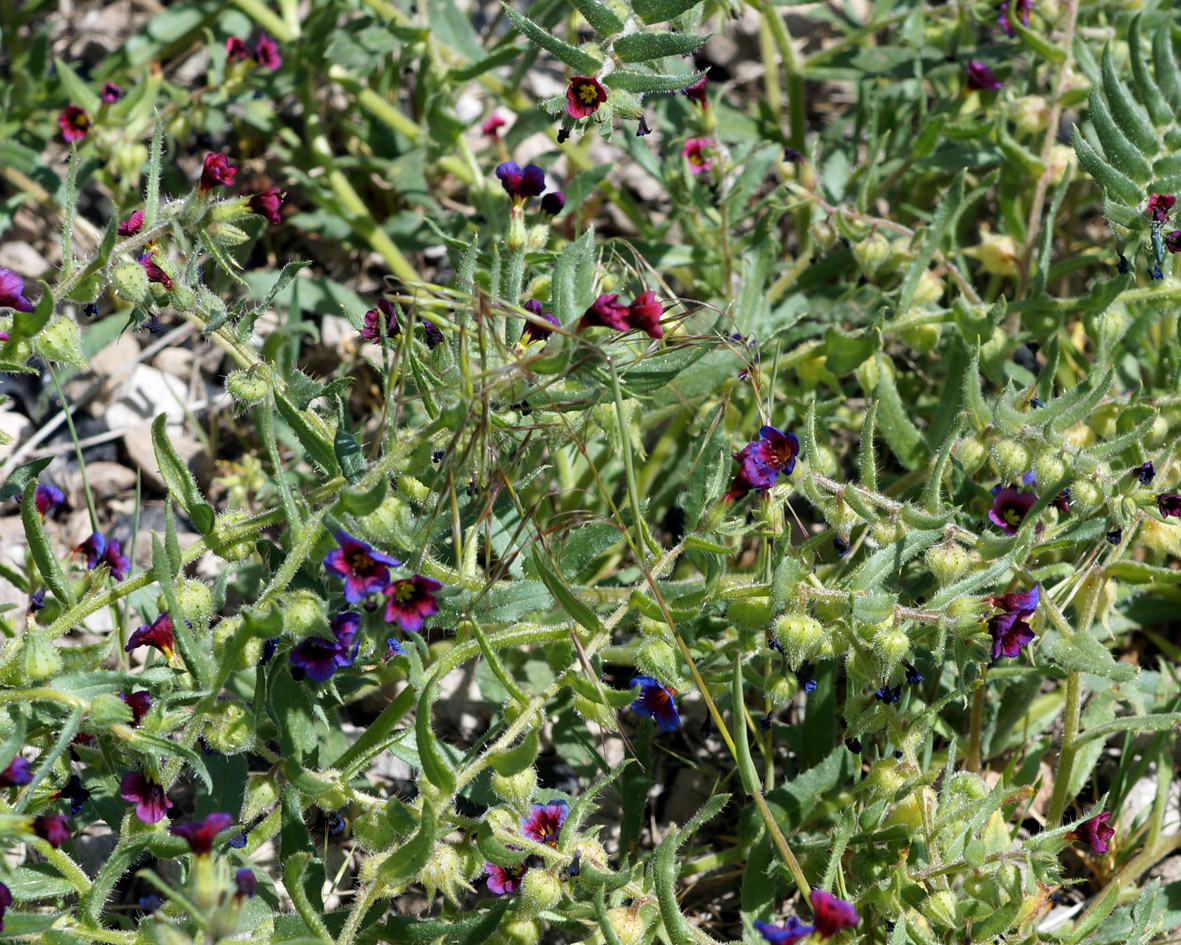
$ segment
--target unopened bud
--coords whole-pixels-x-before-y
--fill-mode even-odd
[[[413,502],[420,504],[428,502],[431,496],[431,490],[419,480],[411,476],[404,475],[398,478],[398,489]]]
[[[211,748],[222,754],[229,755],[242,753],[253,747],[255,742],[253,717],[242,704],[235,702],[220,702],[203,715],[208,723],[203,733],[205,740]]]
[[[522,206],[515,205],[510,208],[509,224],[506,239],[506,247],[511,251],[515,251],[524,247],[527,239]]]
[[[822,625],[812,617],[794,614],[785,614],[774,623],[773,635],[776,642],[786,652],[793,667],[812,660],[820,647],[825,635]]]
[[[1060,458],[1052,454],[1044,454],[1037,458],[1033,466],[1035,481],[1041,488],[1048,488],[1062,478],[1066,471],[1066,465]]]
[[[523,916],[535,916],[544,911],[553,907],[562,899],[562,884],[547,868],[535,867],[527,871],[522,879],[519,892],[518,913]]]
[[[900,627],[892,626],[877,633],[874,639],[874,650],[881,664],[885,675],[890,676],[895,668],[910,649],[910,641],[908,636]]]
[[[622,945],[636,945],[643,937],[646,930],[646,925],[636,912],[626,907],[615,907],[608,912],[608,921]]]
[[[326,626],[326,618],[322,601],[316,594],[307,590],[296,590],[282,595],[279,600],[279,610],[282,615],[284,632],[298,640],[314,635]]]
[[[784,674],[780,672],[774,672],[769,679],[765,694],[768,701],[774,709],[778,710],[789,704],[797,694],[799,685],[797,677],[793,674]]]
[[[271,381],[266,370],[247,369],[231,371],[226,377],[225,387],[237,405],[244,407],[260,403],[268,397],[271,391]]]
[[[1045,130],[1048,125],[1050,114],[1050,108],[1045,98],[1030,95],[1022,98],[1013,103],[1012,110],[1014,120],[1018,130],[1026,134],[1039,134]]]
[[[33,340],[34,352],[45,360],[69,364],[85,370],[89,365],[81,347],[78,328],[72,318],[60,316],[51,321]]]
[[[536,783],[536,772],[531,766],[513,775],[503,775],[494,771],[491,778],[491,786],[494,794],[499,798],[519,809],[523,809],[530,802]]]
[[[1097,509],[1104,502],[1104,492],[1098,483],[1090,479],[1082,479],[1077,481],[1071,486],[1072,510],[1077,510],[1080,515],[1085,515]]]
[[[732,623],[740,629],[757,630],[766,630],[772,615],[770,598],[760,597],[733,598],[729,603],[727,614]]]
[[[809,233],[821,251],[827,250],[836,242],[837,236],[836,232],[830,223],[824,220],[817,219],[812,221],[809,227]]]
[[[142,266],[137,263],[127,263],[118,267],[112,275],[112,285],[116,296],[125,301],[135,304],[143,303],[149,296],[149,284],[147,275]]]
[[[235,562],[244,560],[255,552],[255,536],[248,534],[230,541],[229,534],[249,518],[249,514],[243,509],[231,509],[221,514],[216,520],[211,548],[213,552],[227,561]]]
[[[1029,469],[1030,457],[1028,449],[1022,444],[1016,441],[1007,439],[998,441],[993,445],[992,456],[1002,483],[1019,482],[1024,473]]]
[[[662,640],[648,639],[635,654],[635,666],[642,674],[651,676],[666,684],[676,681],[679,677],[677,655],[671,646]]]
[[[890,255],[890,243],[881,233],[875,230],[864,239],[853,244],[852,251],[856,262],[861,272],[867,279],[871,279]]]
[[[113,724],[132,722],[134,717],[131,707],[123,700],[111,693],[99,693],[91,702],[89,713],[90,723],[97,727],[104,728]]]
[[[969,556],[963,548],[953,542],[932,546],[925,554],[925,559],[938,584],[942,587],[952,583],[960,577],[967,569],[969,562]]]
[[[980,438],[968,438],[960,441],[956,446],[954,452],[965,472],[969,475],[975,474],[983,464],[987,456],[987,446]]]

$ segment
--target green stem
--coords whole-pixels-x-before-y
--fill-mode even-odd
[[[1066,804],[1068,787],[1072,772],[1081,710],[1081,671],[1072,671],[1067,674],[1063,738],[1056,771],[1054,787],[1047,815],[1047,824],[1053,827],[1059,824]]]
[[[355,898],[353,906],[337,941],[337,945],[351,945],[359,929],[364,918],[378,897],[379,888],[377,883],[371,882],[362,887]]]

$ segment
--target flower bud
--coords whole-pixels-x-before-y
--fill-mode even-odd
[[[864,239],[853,244],[852,251],[859,269],[865,278],[872,279],[881,265],[886,261],[890,253],[890,244],[884,235],[875,230]]]
[[[147,275],[142,266],[137,263],[127,263],[118,267],[112,275],[112,286],[117,297],[125,301],[135,304],[143,303],[149,296],[149,284]]]
[[[987,456],[987,447],[983,440],[977,437],[960,440],[956,445],[954,452],[965,472],[969,475],[975,474],[983,464]]]
[[[1087,423],[1079,423],[1067,429],[1063,434],[1066,441],[1077,449],[1082,450],[1094,444],[1098,440],[1095,433]]]
[[[845,668],[851,686],[856,689],[873,689],[881,684],[881,679],[884,674],[878,660],[872,652],[861,650],[852,650],[846,657]]]
[[[901,335],[903,341],[917,351],[925,353],[935,350],[938,346],[942,332],[942,324],[937,322],[917,325],[902,330]]]
[[[174,310],[179,314],[190,313],[196,311],[197,297],[193,290],[188,286],[178,281],[174,283],[169,300]]]
[[[296,639],[300,640],[315,634],[325,626],[326,620],[323,603],[317,595],[308,590],[299,590],[282,594],[279,599],[279,609],[283,617],[283,626],[284,632]]]
[[[890,545],[904,537],[908,530],[904,522],[897,519],[884,519],[874,523],[871,532],[871,538],[880,546]]]
[[[646,925],[637,913],[630,908],[620,906],[609,910],[607,917],[612,928],[622,945],[636,945],[643,937],[646,931]]]
[[[519,891],[518,914],[528,917],[533,916],[553,907],[562,899],[562,883],[548,869],[536,867],[528,870],[523,877]]]
[[[251,777],[247,782],[240,820],[244,823],[252,821],[260,814],[278,802],[280,796],[278,786],[273,775],[262,774]]]
[[[947,799],[951,801],[965,801],[973,802],[983,800],[989,793],[987,785],[980,776],[972,772],[961,771],[952,775],[944,789]]]
[[[311,796],[314,804],[323,811],[337,811],[351,802],[352,791],[339,770],[327,768],[312,774],[308,771],[305,775],[306,781],[300,784],[305,793]],[[313,783],[314,787],[302,787],[302,784]]]
[[[239,407],[245,407],[260,403],[268,397],[271,391],[271,380],[266,369],[258,370],[252,368],[247,370],[236,370],[229,373],[226,378],[225,385],[228,392]]]
[[[203,715],[208,725],[203,734],[208,745],[216,751],[226,755],[239,754],[253,747],[255,742],[253,717],[240,702],[220,702]]]
[[[534,919],[525,919],[505,918],[499,925],[494,933],[488,940],[488,945],[537,945],[541,937],[542,929],[540,920]]]
[[[948,542],[943,544],[933,546],[925,553],[925,559],[936,580],[941,587],[947,586],[957,580],[967,570],[969,562],[969,556],[963,548],[954,542]]]
[[[81,347],[78,328],[72,318],[60,316],[51,321],[33,340],[33,351],[45,360],[66,363],[85,370],[89,365]]]
[[[176,586],[175,593],[181,612],[193,623],[208,621],[212,615],[213,607],[212,593],[209,587],[201,581],[193,579],[183,579]],[[160,612],[169,609],[166,597],[161,594],[157,600],[157,607]]]
[[[996,441],[992,449],[992,457],[1002,483],[1019,482],[1024,473],[1029,469],[1030,457],[1028,449],[1022,444],[1016,441],[1008,439]]]
[[[1035,480],[1041,488],[1048,488],[1063,477],[1066,471],[1066,465],[1061,458],[1052,454],[1043,454],[1034,462],[1033,469]]]
[[[900,628],[896,626],[891,626],[878,632],[874,638],[874,649],[886,676],[891,675],[894,669],[910,649],[910,641],[908,635]]]
[[[249,518],[249,514],[243,509],[230,509],[218,516],[215,523],[211,550],[226,561],[235,562],[244,560],[252,555],[255,549],[255,536],[248,534],[231,541],[229,537],[232,532]]]
[[[877,799],[892,799],[905,782],[907,776],[899,762],[892,758],[887,758],[875,762],[867,776],[865,782],[868,791]]]
[[[111,693],[99,693],[91,702],[89,713],[90,724],[102,728],[115,724],[132,722],[134,717],[131,707],[123,700]]]
[[[1030,95],[1019,99],[1012,104],[1012,116],[1019,131],[1026,134],[1039,134],[1045,130],[1048,125],[1050,114],[1050,107],[1043,97]]]
[[[809,228],[809,233],[820,251],[824,251],[828,249],[836,242],[837,234],[831,224],[826,220],[815,219],[811,222]]]
[[[413,502],[419,505],[427,503],[431,497],[431,490],[419,480],[410,476],[404,475],[398,478],[398,489]]]
[[[124,178],[135,187],[138,183],[142,170],[148,165],[149,159],[148,149],[140,142],[122,144],[116,148],[113,158],[113,166],[115,171],[120,177]]]
[[[820,647],[825,635],[824,630],[820,623],[812,617],[795,614],[785,614],[776,621],[772,632],[776,642],[788,655],[791,664],[794,668],[812,659]]]
[[[525,244],[526,251],[531,252],[539,252],[545,249],[548,242],[550,227],[546,224],[536,224],[528,229]]]
[[[523,207],[519,205],[515,205],[510,208],[509,224],[506,239],[506,247],[511,251],[522,249],[525,245],[527,239],[524,222]]]
[[[674,683],[679,678],[677,654],[670,645],[662,640],[648,639],[635,654],[635,665],[640,674],[652,676],[665,684]]]
[[[771,620],[772,612],[770,599],[765,597],[734,598],[729,602],[727,614],[732,623],[740,629],[757,630],[766,629]]]
[[[358,529],[361,537],[374,542],[388,540],[391,535],[400,533],[408,530],[410,511],[403,499],[395,494],[388,494],[377,509],[357,520]]]
[[[841,536],[847,537],[853,526],[860,521],[860,516],[842,500],[838,499],[824,510],[824,516],[830,525],[836,529]]]
[[[1055,144],[1051,148],[1047,165],[1049,173],[1049,182],[1052,187],[1057,187],[1066,176],[1071,173],[1076,161],[1075,153],[1072,147],[1061,144]]]
[[[1181,529],[1170,522],[1166,522],[1154,517],[1150,516],[1145,518],[1141,525],[1140,537],[1145,546],[1159,553],[1174,555],[1178,553],[1181,537]]]
[[[799,685],[797,677],[793,674],[788,675],[780,672],[773,672],[769,678],[765,692],[766,698],[774,709],[778,710],[789,704],[797,694]]]
[[[1089,479],[1080,479],[1071,485],[1072,510],[1077,510],[1079,514],[1084,516],[1100,507],[1105,498],[1103,490],[1095,480]]]
[[[425,888],[427,901],[433,901],[436,890],[442,891],[446,899],[455,905],[459,905],[459,891],[473,889],[461,874],[460,860],[453,847],[444,842],[437,842],[431,852],[417,879]]]
[[[230,247],[240,245],[246,242],[250,239],[249,235],[239,228],[231,224],[225,223],[210,223],[205,229],[205,233],[211,242],[224,247]]]
[[[513,775],[504,775],[494,771],[491,778],[491,786],[494,794],[502,800],[512,805],[519,810],[525,808],[531,800],[536,784],[536,772],[531,766]]]
[[[390,822],[385,805],[376,803],[353,821],[353,835],[361,849],[368,853],[389,849],[396,839],[397,833]]]
[[[27,626],[18,652],[15,667],[19,675],[14,681],[25,686],[51,677],[60,672],[63,666],[63,660],[56,645],[45,634]]]

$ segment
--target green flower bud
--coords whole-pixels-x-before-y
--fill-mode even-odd
[[[522,299],[534,299],[538,301],[543,301],[550,296],[552,281],[552,274],[547,273],[535,277],[529,282],[528,287],[523,294]]]
[[[1071,485],[1072,511],[1077,510],[1079,515],[1084,516],[1100,507],[1104,500],[1104,492],[1098,483],[1091,479],[1080,479]]]
[[[81,348],[78,327],[70,317],[56,317],[33,340],[33,347],[36,354],[46,360],[69,364],[85,370],[88,366],[88,362]]]
[[[231,224],[225,223],[210,223],[205,229],[205,233],[211,242],[224,247],[230,247],[240,245],[249,240],[249,235],[239,228]]]
[[[987,456],[987,447],[981,438],[969,438],[958,441],[954,450],[955,455],[966,473],[972,476],[982,466]]]
[[[933,546],[925,553],[925,559],[934,576],[941,587],[949,585],[958,579],[967,570],[969,562],[969,555],[962,547],[952,541],[942,544]]]
[[[1033,469],[1036,483],[1042,488],[1048,488],[1060,479],[1066,472],[1066,465],[1061,458],[1052,454],[1043,454],[1034,462]]]
[[[841,536],[847,538],[853,526],[861,520],[860,516],[842,500],[838,499],[824,510],[824,516],[830,525],[836,529]]]
[[[636,945],[643,937],[648,928],[636,911],[626,907],[617,907],[608,911],[608,921],[622,945]]]
[[[942,324],[937,322],[917,325],[902,330],[901,336],[905,343],[909,345],[917,351],[925,353],[935,350],[938,346],[943,328]]]
[[[1150,429],[1145,437],[1144,444],[1149,448],[1154,448],[1158,447],[1164,443],[1169,434],[1169,424],[1165,417],[1158,415],[1155,419]]]
[[[872,279],[881,265],[886,261],[890,253],[890,244],[884,235],[875,230],[864,239],[853,244],[852,251],[856,262],[863,276],[867,279]]]
[[[534,919],[527,919],[507,918],[501,922],[488,941],[488,945],[537,945],[541,937],[542,927],[540,920]]]
[[[881,685],[883,669],[874,654],[868,651],[856,650],[846,657],[845,669],[852,687],[856,689],[874,689]]]
[[[899,520],[882,520],[877,522],[872,526],[870,536],[879,547],[892,544],[904,537],[907,531],[905,524]]]
[[[508,250],[515,251],[524,248],[527,239],[522,206],[513,206],[510,210],[510,215],[508,229],[506,236],[506,246]]]
[[[988,787],[980,776],[972,772],[961,771],[953,774],[944,790],[949,800],[965,800],[971,802],[983,800],[989,793]]]
[[[778,672],[774,672],[769,679],[765,693],[768,700],[772,707],[777,710],[789,704],[795,697],[798,691],[799,682],[794,674],[789,675]]]
[[[431,497],[431,490],[419,480],[411,476],[404,475],[399,478],[397,483],[398,489],[412,501],[420,505],[427,503]]]
[[[100,693],[92,700],[89,713],[89,722],[100,729],[113,724],[124,724],[131,723],[134,717],[130,706],[117,696],[111,693]]]
[[[273,776],[269,775],[257,775],[249,778],[247,784],[240,818],[243,823],[251,821],[264,811],[271,807],[279,801],[279,788]]]
[[[19,673],[18,679],[25,685],[47,679],[59,673],[63,666],[63,660],[57,647],[47,635],[30,627],[26,627],[18,655],[16,666]]]
[[[772,614],[771,602],[769,598],[763,597],[734,598],[729,602],[727,615],[737,628],[751,630],[765,630],[770,622]]]
[[[241,616],[236,615],[219,621],[214,628],[212,633],[214,652],[219,659],[229,659],[225,654],[230,642],[241,629],[243,622]],[[232,664],[232,671],[241,671],[254,668],[262,655],[263,640],[253,637],[243,644],[237,658]]]
[[[895,625],[881,630],[875,635],[873,643],[875,653],[883,668],[885,675],[889,676],[910,649],[910,641],[907,634]]]
[[[817,219],[812,221],[809,227],[809,232],[813,240],[817,245],[818,249],[822,251],[829,249],[836,242],[837,234],[831,224],[826,220]]]
[[[219,702],[204,715],[207,725],[203,734],[206,741],[215,751],[227,755],[242,753],[253,747],[255,742],[253,717],[240,702]]]
[[[149,284],[147,275],[142,266],[137,263],[127,263],[118,267],[112,275],[112,286],[117,297],[125,301],[135,304],[143,303],[149,296]]]
[[[494,771],[491,778],[491,786],[494,794],[502,800],[512,805],[519,810],[523,810],[530,803],[536,784],[536,772],[531,766],[513,775],[503,775]]]
[[[387,495],[377,509],[357,520],[359,536],[369,541],[378,543],[389,540],[390,536],[407,531],[411,513],[404,499],[392,493]]]
[[[661,640],[651,639],[642,644],[635,657],[635,665],[640,674],[652,676],[666,685],[674,685],[679,681],[678,662],[677,654],[670,645]]]
[[[230,509],[218,516],[216,520],[210,550],[227,561],[234,562],[245,560],[255,552],[255,536],[249,533],[244,536],[231,539],[229,534],[249,518],[249,513],[241,509]]]
[[[283,628],[285,633],[298,640],[315,635],[326,627],[327,619],[325,615],[323,603],[317,595],[310,591],[298,590],[279,596],[279,609],[283,617]]]
[[[248,218],[253,212],[250,207],[250,197],[227,200],[219,200],[212,203],[208,210],[208,219],[220,223],[227,223]]]
[[[559,879],[544,867],[535,867],[528,870],[522,879],[519,893],[518,914],[527,917],[535,916],[542,912],[555,906],[562,899],[562,885]]]
[[[239,407],[246,407],[263,402],[270,395],[272,382],[267,369],[259,370],[253,368],[248,370],[236,370],[231,372],[226,376],[225,385],[227,391]]]
[[[823,642],[825,635],[822,625],[812,617],[795,614],[787,614],[782,616],[775,622],[772,633],[777,644],[785,650],[792,666],[796,669],[803,663],[814,659]]]
[[[180,282],[176,282],[171,292],[170,303],[177,313],[182,314],[196,311],[197,297],[192,289]]]
[[[1026,96],[1019,99],[1012,104],[1013,117],[1018,130],[1026,134],[1040,134],[1048,125],[1050,114],[1050,108],[1046,100],[1039,96]]]
[[[944,291],[944,285],[941,279],[929,270],[924,270],[920,276],[913,300],[914,305],[921,308],[936,303],[942,298]]]
[[[992,449],[992,458],[997,468],[1000,479],[1003,484],[1020,482],[1021,478],[1030,467],[1030,455],[1028,449],[1020,443],[1013,440],[1005,439],[995,442]]]
[[[927,897],[920,908],[923,914],[936,926],[948,930],[956,929],[960,924],[957,916],[955,895],[948,890],[938,890]]]
[[[462,874],[460,860],[453,847],[443,842],[437,842],[433,848],[426,863],[419,874],[418,881],[425,887],[427,901],[433,901],[436,890],[442,891],[446,899],[458,906],[460,890],[473,890]]]
[[[175,595],[181,611],[192,623],[206,623],[212,617],[213,605],[211,589],[201,581],[192,579],[182,579],[175,588]],[[159,594],[157,600],[157,607],[159,611],[167,610],[169,606],[165,595]]]
[[[527,252],[538,252],[544,250],[548,241],[550,230],[549,224],[537,224],[528,228],[526,238],[525,247]]]
[[[906,781],[907,775],[900,762],[892,758],[887,758],[875,762],[865,780],[866,787],[872,796],[878,799],[893,799]]]
[[[115,151],[112,162],[116,173],[134,184],[138,182],[143,169],[148,165],[149,159],[148,149],[141,142],[121,144]]]
[[[304,775],[308,780],[315,783],[315,787],[306,788],[306,793],[310,794],[315,805],[325,811],[337,811],[349,804],[352,798],[352,790],[345,781],[341,772],[335,769],[327,768],[312,775],[309,771]]]

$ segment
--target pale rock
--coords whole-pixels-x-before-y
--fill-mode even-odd
[[[21,241],[0,242],[0,267],[8,269],[20,275],[26,282],[26,289],[36,288],[28,284],[46,275],[52,268],[49,262],[29,243]]]

